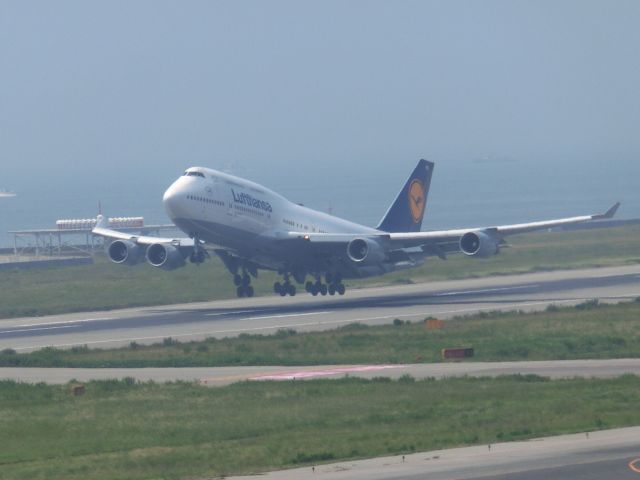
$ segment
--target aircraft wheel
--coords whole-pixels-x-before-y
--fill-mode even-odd
[[[287,295],[288,293],[288,286],[287,284],[283,284],[279,292],[278,293],[283,297]]]
[[[312,284],[309,291],[313,296],[317,296],[319,292],[319,288],[314,284]]]
[[[336,287],[332,284],[331,283],[328,287],[328,292],[331,296],[335,295],[336,291]]]
[[[243,286],[238,286],[236,290],[237,295],[240,299],[241,298],[245,296],[245,290]]]
[[[320,291],[321,295],[326,296],[328,292],[328,289],[326,284],[322,284],[320,288]]]
[[[204,250],[199,249],[199,250],[192,252],[189,258],[189,259],[191,263],[200,264],[204,262],[205,260],[205,255],[203,251]]]
[[[281,286],[280,282],[275,282],[273,287],[274,291],[274,293],[279,294],[280,294],[282,289],[282,284]]]
[[[291,296],[295,296],[296,294],[296,288],[293,284],[289,284],[288,287],[288,294]]]
[[[345,285],[341,283],[337,285],[336,290],[339,295],[344,295],[346,290]]]
[[[250,285],[246,287],[245,288],[245,293],[247,297],[253,297],[254,295],[254,288]]]
[[[234,280],[234,285],[239,286],[243,285],[242,284],[242,278],[239,274],[235,274],[234,277],[233,282]]]

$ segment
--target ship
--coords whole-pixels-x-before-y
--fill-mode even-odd
[[[2,189],[0,189],[0,198],[5,198],[14,197],[18,195],[15,192],[9,191]]]

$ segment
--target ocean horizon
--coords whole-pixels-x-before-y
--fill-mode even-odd
[[[640,176],[640,162],[581,163],[573,162],[549,164],[503,160],[480,159],[466,162],[436,162],[422,230],[489,226],[603,212],[617,201],[623,202],[617,218],[640,218],[640,191],[637,180]],[[55,228],[56,219],[96,218],[99,203],[105,216],[143,216],[146,224],[170,224],[161,201],[164,190],[190,165],[185,163],[182,167],[155,177],[130,169],[128,177],[107,179],[97,182],[71,180],[50,182],[15,182],[11,185],[0,185],[17,193],[16,197],[0,198],[0,247],[13,247],[13,237],[7,232],[15,230]],[[352,164],[341,166],[339,175],[333,168],[304,167],[294,175],[264,164],[245,168],[238,166],[230,173],[258,182],[295,202],[370,226],[376,226],[404,183],[416,163],[403,161],[394,166]],[[207,167],[229,170],[213,162]]]

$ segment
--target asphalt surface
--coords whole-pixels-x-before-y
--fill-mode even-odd
[[[611,378],[626,374],[634,374],[640,376],[640,359],[612,359],[604,360],[531,361],[523,362],[477,362],[399,365],[337,365],[292,367],[272,366],[222,367],[146,368],[21,368],[4,367],[0,368],[0,380],[6,379],[31,383],[65,384],[72,380],[85,381],[130,377],[140,381],[166,382],[171,381],[193,381],[210,386],[222,386],[245,380],[278,380],[282,381],[324,378],[339,378],[344,376],[370,378],[382,376],[397,379],[404,375],[410,375],[417,379],[454,377],[461,376],[490,377],[519,374],[527,375],[532,374],[556,379],[577,377],[590,378]]]
[[[545,438],[521,442],[514,442],[419,453],[404,456],[384,457],[359,461],[345,462],[266,473],[258,478],[265,480],[289,480],[307,478],[326,480],[467,480],[547,480],[551,479],[574,480],[602,480],[606,479],[627,480],[640,480],[640,427],[618,429]],[[237,480],[255,480],[255,476],[229,477]]]
[[[155,343],[168,336],[183,340],[240,335],[244,333],[272,333],[281,328],[294,328],[299,331],[328,329],[352,322],[386,324],[397,318],[417,321],[430,315],[441,319],[488,310],[542,310],[549,304],[570,305],[594,298],[614,302],[640,298],[640,266],[543,273],[355,290],[342,297],[273,297],[233,300],[155,308],[145,308],[0,321],[0,347],[26,351],[46,346],[67,347],[86,344],[92,347],[111,347],[131,343]],[[261,476],[265,480],[309,478],[336,479],[380,479],[413,480],[421,479],[536,480],[555,478],[570,479],[640,479],[640,427],[544,439],[439,451],[334,464],[269,473]],[[143,380],[195,380],[207,385],[223,385],[241,380],[286,380],[350,375],[367,377],[382,376],[398,377],[407,373],[417,378],[464,375],[487,376],[518,373],[535,374],[557,378],[579,376],[600,378],[640,372],[640,361],[633,359],[551,362],[459,363],[431,365],[376,365],[301,367],[249,367],[158,369],[0,369],[0,377],[32,382],[65,383],[73,378],[83,381],[95,378],[114,378],[129,376]]]
[[[105,312],[83,313],[42,317],[0,320],[0,349],[11,348],[22,352],[49,346],[62,348],[80,345],[103,348],[127,345],[133,341],[143,344],[157,343],[167,336],[184,341],[213,337],[236,336],[243,333],[272,333],[282,328],[291,328],[301,331],[330,329],[349,323],[386,324],[397,318],[416,321],[429,316],[445,319],[455,316],[490,310],[542,310],[549,304],[570,305],[594,298],[604,301],[622,301],[640,297],[640,266],[631,266],[542,273],[351,290],[343,297],[312,297],[305,293],[294,297],[266,297],[169,306],[140,308]]]

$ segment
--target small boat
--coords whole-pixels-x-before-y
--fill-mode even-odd
[[[18,195],[14,192],[9,191],[0,189],[0,198],[3,198],[14,197]]]

